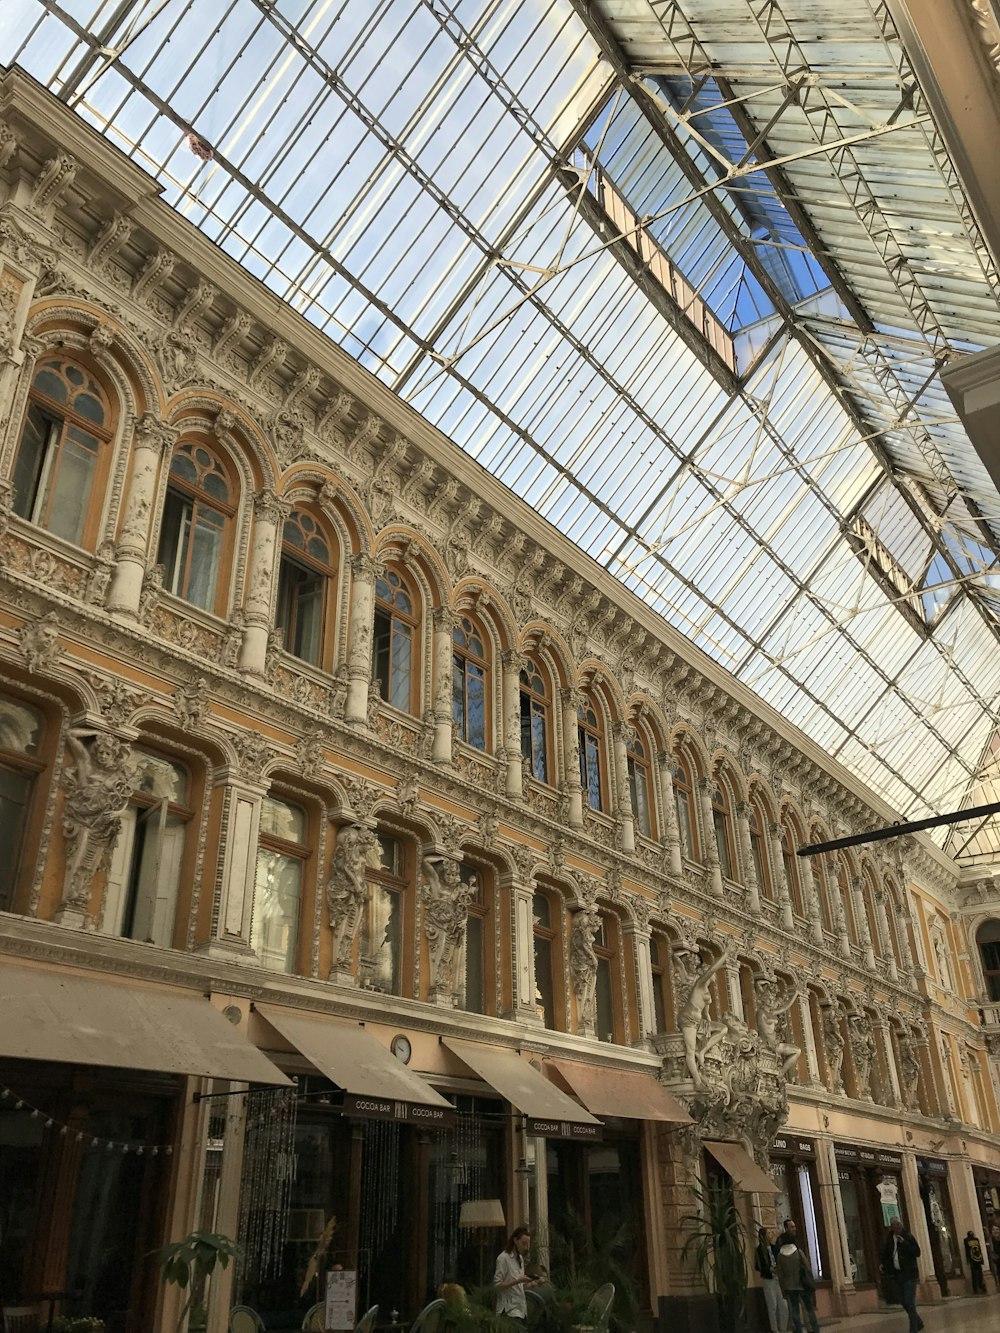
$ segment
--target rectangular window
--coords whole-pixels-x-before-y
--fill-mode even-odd
[[[535,995],[536,1011],[546,1028],[552,1029],[556,1026],[555,1021],[551,940],[536,935],[534,941],[535,987]]]
[[[50,450],[45,469],[50,472],[43,501],[45,513],[41,520],[49,530],[75,544],[82,542],[90,494],[97,463],[99,444],[94,436],[71,424],[66,430],[58,454]]]
[[[300,859],[261,846],[258,853],[254,915],[251,942],[263,966],[274,971],[291,973],[295,967],[302,885],[302,863]]]
[[[630,796],[633,815],[639,832],[648,838],[651,834],[651,824],[646,771],[629,757],[628,764],[628,772]]]
[[[3,868],[0,886],[0,910],[10,910],[18,866],[32,784],[32,776],[0,765],[0,864]]]
[[[607,1042],[615,1042],[615,1024],[612,969],[612,960],[608,958],[598,958],[596,981],[596,1034],[599,1040]]]
[[[677,790],[675,797],[680,845],[682,854],[687,859],[693,859],[693,851],[690,803],[688,793],[683,790]]]
[[[121,830],[112,855],[105,898],[104,929],[107,933],[145,941],[164,947],[172,947],[177,893],[179,888],[184,844],[184,820],[169,811],[167,800],[162,799],[149,806],[130,805],[122,816]]]
[[[288,559],[282,559],[279,568],[279,578],[277,624],[283,630],[285,650],[312,665],[319,665],[322,645],[323,616],[326,579],[319,571],[308,569]]]
[[[531,774],[536,780],[544,783],[548,782],[545,708],[542,704],[532,699],[525,691],[520,696],[521,728],[521,751],[523,756],[529,759]]]
[[[399,839],[379,833],[379,867],[371,879],[361,933],[361,963],[362,981],[372,988],[388,994],[402,994],[402,957],[404,893],[406,889],[406,857],[404,845]]]
[[[388,700],[392,706],[403,711],[409,711],[411,706],[412,640],[412,628],[396,620],[392,627],[392,650]]]
[[[724,878],[732,880],[733,876],[728,833],[728,821],[726,815],[721,811],[713,808],[713,823],[717,845],[721,871]]]
[[[600,744],[598,738],[580,728],[579,733],[581,782],[589,807],[596,810],[602,810],[601,772],[600,767]]]
[[[470,913],[467,922],[465,950],[464,988],[460,995],[459,1007],[469,1012],[483,1013],[485,996],[484,957],[483,951],[484,941],[484,919],[481,915]]]
[[[165,567],[165,582],[169,591],[206,610],[214,610],[225,519],[223,515],[204,505],[196,504],[177,491],[168,490],[164,509],[159,561]]]
[[[36,508],[39,497],[42,471],[47,454],[55,450],[61,425],[45,414],[36,404],[32,403],[27,414],[13,474],[13,509],[18,516],[33,521],[38,521]]]

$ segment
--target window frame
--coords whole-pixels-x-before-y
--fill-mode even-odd
[[[653,774],[648,737],[635,726],[626,740],[626,765],[630,804],[636,832],[645,838],[654,840],[658,837],[653,780]],[[645,827],[640,811],[636,793],[639,787],[639,777],[645,792]],[[641,754],[635,755],[636,746],[641,747]]]
[[[334,650],[332,629],[335,621],[334,610],[338,576],[337,544],[325,523],[306,505],[294,505],[282,523],[278,559],[278,573],[274,624],[283,634],[283,650],[300,661],[324,671],[329,671],[332,665]],[[294,616],[297,600],[292,605],[286,569],[310,574],[321,580],[320,589],[319,625],[315,658],[300,653],[291,645],[289,629],[289,613],[292,613],[292,635],[296,627]],[[324,564],[306,550],[287,542],[286,530],[298,513],[312,520],[317,535],[325,541],[329,560]]]
[[[413,840],[401,830],[381,825],[375,830],[379,848],[379,865],[368,867],[366,874],[368,887],[359,928],[359,979],[364,988],[386,995],[413,998],[412,914],[414,909],[416,850]],[[396,907],[399,930],[397,969],[398,973],[393,990],[374,983],[374,966],[378,956],[365,947],[371,936],[372,926],[373,892],[377,889],[396,895]],[[399,849],[400,870],[387,870],[382,859],[383,841],[393,842]]]
[[[240,490],[235,471],[226,455],[213,444],[198,436],[188,436],[177,440],[169,458],[157,542],[157,562],[164,567],[163,588],[171,595],[208,614],[224,617],[230,604],[231,592],[230,586]],[[213,594],[207,607],[189,596],[193,549],[192,535],[185,538],[183,533],[184,511],[180,512],[176,529],[168,524],[172,504],[188,505],[189,534],[197,532],[197,519],[202,510],[222,518],[219,524],[218,559],[215,565]],[[212,458],[229,486],[229,499],[225,502],[184,478],[174,477],[174,461],[188,450],[202,449]],[[181,582],[186,590],[178,587],[177,568],[182,559],[186,566]],[[174,557],[172,561],[165,560],[167,540],[174,542]],[[184,559],[185,539],[189,548]]]
[[[657,1033],[673,1031],[671,978],[669,965],[671,944],[670,938],[661,931],[653,931],[650,936],[650,962],[654,1009],[653,1017]]]
[[[747,805],[747,816],[749,849],[758,883],[758,891],[765,900],[772,903],[776,901],[776,891],[771,868],[769,850],[769,831],[770,821],[762,818],[764,811],[758,797],[752,793]]]
[[[566,1031],[565,1000],[562,984],[563,944],[565,908],[563,900],[557,890],[536,884],[532,899],[532,927],[535,991],[535,1009],[544,1027],[552,1031]],[[552,1023],[548,1023],[541,1007],[544,1002],[544,996],[539,1000],[540,993],[538,973],[539,942],[545,946],[549,963],[549,987],[551,995]],[[547,903],[548,925],[540,925],[535,912],[535,901],[540,898]]]
[[[255,874],[252,937],[257,935],[259,858],[262,851],[272,852],[298,864],[299,871],[298,894],[298,913],[296,918],[294,943],[286,952],[287,966],[283,969],[268,967],[258,950],[261,966],[280,975],[300,975],[300,954],[307,934],[303,929],[303,909],[306,892],[306,867],[313,855],[311,812],[306,806],[293,798],[288,797],[280,790],[270,792],[262,798],[261,815],[257,843],[258,870]],[[265,831],[263,827],[263,806],[270,801],[276,802],[298,811],[302,815],[303,835],[302,842],[293,842]]]
[[[455,1006],[462,1012],[495,1018],[497,1013],[496,990],[496,895],[495,876],[491,867],[478,861],[463,859],[460,865],[461,881],[467,886],[472,875],[477,876],[478,894],[470,900],[467,912],[467,925],[473,918],[480,922],[480,941],[483,997],[481,1008],[472,1008],[460,1003]],[[469,938],[467,927],[463,950],[462,963],[465,969],[464,992],[467,1001]]]
[[[490,753],[492,737],[492,681],[490,639],[477,622],[463,614],[452,631],[452,724],[458,726],[460,741],[483,753]],[[483,706],[483,718],[482,743],[470,738],[469,680],[478,679],[481,683]],[[469,645],[469,640],[473,635],[478,641],[482,652],[479,656]],[[461,632],[466,643],[459,642],[456,636]]]
[[[607,814],[609,802],[609,784],[607,778],[607,747],[603,714],[596,700],[585,694],[577,709],[577,725],[580,777],[584,809]],[[592,783],[596,781],[598,804],[594,805]]]
[[[372,669],[373,678],[380,681],[380,693],[382,685],[379,668],[378,621],[382,615],[388,623],[388,647],[386,661],[387,667],[383,702],[412,716],[418,715],[419,711],[421,602],[405,572],[397,565],[387,565],[384,574],[376,577],[373,590]],[[402,626],[409,630],[410,658],[407,670],[407,706],[403,708],[391,699],[397,626]],[[379,583],[384,582],[391,588],[390,575],[398,581],[399,589],[409,599],[412,610],[406,613],[392,601],[388,601],[378,593]]]
[[[698,825],[696,813],[694,771],[688,756],[681,751],[676,751],[673,756],[675,763],[672,775],[672,788],[682,857],[696,864],[700,864],[702,859]],[[685,848],[685,830],[689,845]]]
[[[738,883],[739,862],[736,853],[736,844],[734,835],[732,803],[727,785],[720,774],[713,779],[713,792],[711,798],[711,804],[713,827],[722,877],[732,883]]]
[[[613,913],[602,907],[598,909],[599,927],[593,946],[597,961],[597,973],[595,979],[595,1001],[594,1010],[595,1034],[598,1040],[606,1044],[619,1045],[624,1042],[624,1000],[621,983],[621,939],[620,922]],[[602,970],[607,974],[611,1006],[611,1028],[609,1037],[602,1036],[600,1031],[601,985]]]
[[[555,786],[555,775],[552,771],[553,748],[551,743],[552,695],[549,685],[549,673],[533,658],[529,657],[519,672],[519,707],[521,752],[522,758],[528,760],[529,776],[534,780],[548,786]],[[541,718],[541,765],[543,772],[540,776],[537,769],[538,756],[534,723],[537,717]],[[529,669],[540,683],[541,689],[535,689],[529,675]],[[528,751],[524,750],[526,737],[528,741]]]
[[[793,916],[800,920],[806,920],[806,911],[801,878],[799,871],[799,859],[796,852],[796,844],[802,841],[789,814],[784,813],[779,820],[781,831],[782,869],[788,890]]]
[[[38,729],[32,752],[0,745],[0,768],[24,780],[24,796],[16,831],[16,844],[12,863],[7,866],[6,886],[0,892],[0,911],[15,912],[20,880],[28,863],[25,859],[25,850],[36,816],[36,799],[38,778],[48,767],[47,761],[39,756],[46,744],[49,720],[44,710],[37,705],[4,690],[2,698],[37,715]]]

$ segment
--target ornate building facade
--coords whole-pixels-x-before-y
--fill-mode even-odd
[[[796,1217],[821,1279],[820,1307],[846,1313],[878,1304],[877,1254],[884,1223],[902,1214],[925,1253],[927,1294],[966,1289],[959,1236],[982,1231],[1000,1200],[999,1012],[990,898],[923,836],[804,859],[798,846],[876,827],[891,816],[860,784],[603,573],[418,416],[167,207],[144,174],[22,74],[0,81],[0,688],[3,866],[0,876],[0,977],[5,1001],[0,1148],[12,1187],[3,1297],[87,1286],[84,1302],[116,1328],[165,1327],[174,1307],[158,1286],[148,1252],[198,1226],[252,1240],[255,1263],[212,1284],[214,1318],[236,1299],[299,1314],[314,1294],[301,1276],[333,1217],[331,1257],[358,1270],[363,1292],[409,1315],[443,1279],[463,1275],[462,1204],[487,1197],[549,1236],[578,1223],[591,1238],[610,1217],[632,1226],[641,1306],[648,1316],[696,1305],[696,1285],[679,1258],[693,1181],[722,1172],[754,1218]],[[277,1177],[258,1108],[292,1096],[299,1116]],[[280,1210],[288,1229],[276,1251],[255,1215]]]

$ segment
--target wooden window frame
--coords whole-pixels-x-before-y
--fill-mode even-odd
[[[192,529],[200,507],[222,517],[219,560],[216,566],[214,596],[211,606],[202,607],[176,586],[170,569],[165,569],[164,588],[172,595],[209,614],[224,617],[229,607],[231,592],[230,588],[239,488],[229,461],[223,453],[211,444],[197,437],[178,440],[170,457],[167,482],[158,537],[158,561],[163,564],[164,543],[168,532],[166,522],[171,496],[178,497],[189,506]],[[176,457],[189,448],[193,450],[201,448],[212,457],[229,484],[231,498],[224,503],[210,493],[181,477],[175,477],[172,470]],[[181,582],[187,590],[190,581],[191,561],[189,552],[187,567]],[[181,535],[179,531],[174,536],[179,559],[181,550]]]
[[[330,671],[333,663],[334,647],[332,629],[335,621],[334,606],[337,588],[338,568],[336,557],[337,544],[325,523],[307,505],[295,506],[282,525],[279,562],[275,625],[284,632],[283,650],[301,661],[324,671]],[[287,608],[283,606],[285,571],[289,566],[323,579],[322,586],[317,660],[301,655],[290,645],[285,613]],[[296,514],[303,514],[312,520],[320,536],[325,540],[329,553],[328,563],[324,564],[307,551],[287,542],[285,535],[287,525],[293,521]]]
[[[412,716],[419,715],[420,649],[420,599],[414,594],[413,585],[403,569],[391,564],[386,570],[384,581],[390,586],[388,575],[394,575],[413,608],[409,614],[377,593],[380,580],[376,578],[374,595],[372,656],[373,676],[377,677],[378,665],[378,650],[375,622],[380,614],[388,621],[389,638],[387,653],[387,681],[385,702],[391,707],[400,708],[387,696],[391,694],[396,625],[404,626],[409,630],[410,656],[407,686],[408,690],[408,705],[403,711]]]

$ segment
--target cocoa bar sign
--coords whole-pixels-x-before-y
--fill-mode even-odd
[[[528,1117],[526,1129],[528,1134],[536,1136],[569,1139],[594,1142],[601,1141],[603,1126],[596,1124],[590,1124],[541,1119]]]
[[[343,1114],[359,1117],[371,1118],[438,1127],[450,1127],[456,1122],[454,1109],[430,1105],[403,1102],[377,1096],[346,1093],[343,1099]]]

